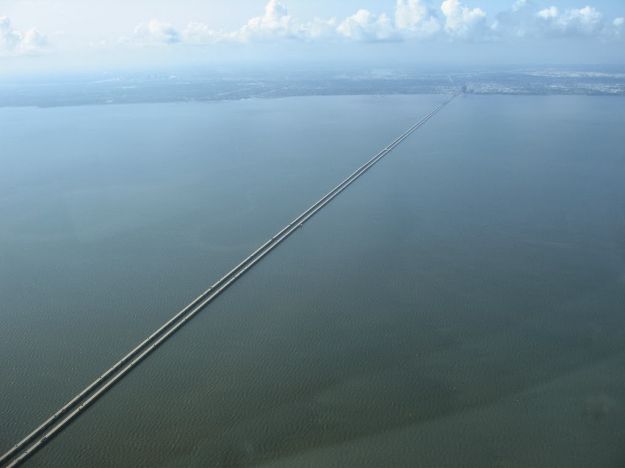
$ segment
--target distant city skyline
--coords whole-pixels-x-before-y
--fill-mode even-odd
[[[118,0],[97,3],[74,0],[0,0],[0,73],[18,69],[46,71],[66,68],[194,64],[241,61],[322,60],[369,62],[510,64],[515,63],[590,63],[625,64],[625,3],[616,0],[562,1],[525,0],[401,0],[391,1],[351,0],[336,4],[330,1],[306,2],[302,0],[232,0],[228,2],[204,2],[199,0],[122,2]]]

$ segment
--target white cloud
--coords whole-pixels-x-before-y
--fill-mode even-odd
[[[218,42],[222,36],[222,34],[211,30],[206,24],[195,22],[190,22],[180,36],[184,42],[191,44],[206,44]]]
[[[587,35],[593,35],[599,32],[603,26],[603,15],[593,7],[587,6],[582,8],[569,10],[564,14],[564,22],[567,26],[567,30],[576,32]]]
[[[565,36],[595,36],[600,34],[604,28],[603,15],[594,8],[589,6],[577,9],[569,9],[561,12],[557,7],[553,6],[542,10],[537,13],[537,17],[542,24],[543,29],[548,35]]]
[[[497,14],[496,19],[492,26],[493,31],[497,34],[500,39],[513,38],[532,38],[545,40],[551,38],[575,37],[582,38],[595,38],[603,40],[618,39],[621,35],[617,19],[607,23],[600,11],[590,6],[562,10],[555,6],[551,6],[541,9],[536,9],[530,1],[517,1],[511,9]]]
[[[146,23],[139,24],[135,29],[133,35],[133,39],[137,42],[145,44],[175,44],[181,42],[181,34],[175,27],[168,23],[156,19],[152,19]]]
[[[618,17],[613,20],[610,28],[606,28],[607,30],[606,35],[608,38],[619,39],[625,35],[625,17]]]
[[[234,33],[233,37],[243,41],[272,39],[276,38],[293,37],[300,36],[300,32],[294,22],[293,18],[289,15],[288,10],[284,5],[276,0],[270,0],[265,7],[264,15],[252,18],[244,26]]]
[[[420,24],[422,22],[429,16],[429,8],[420,0],[397,0],[395,14],[395,23],[398,28],[403,29],[408,29]]]
[[[22,49],[28,51],[32,51],[39,50],[47,46],[48,42],[47,37],[36,29],[33,28],[26,31],[22,36]]]
[[[545,20],[549,20],[554,18],[558,18],[559,12],[558,7],[552,6],[551,7],[540,10],[537,14],[538,17],[543,19]]]
[[[358,41],[386,41],[398,39],[395,28],[386,14],[376,15],[367,10],[361,9],[351,16],[342,21],[337,28],[338,33],[346,38]]]
[[[21,34],[17,31],[12,28],[10,19],[7,17],[0,17],[0,50],[14,50],[21,40]]]
[[[47,45],[47,39],[44,35],[34,28],[23,32],[13,28],[11,21],[7,16],[0,16],[0,55],[17,55],[37,53]]]
[[[476,34],[485,29],[486,19],[486,14],[481,8],[472,8],[464,6],[459,0],[444,0],[441,5],[441,10],[445,18],[445,30],[450,36],[468,39],[472,39]]]
[[[591,6],[562,10],[555,6],[538,9],[531,0],[515,0],[508,10],[501,12],[490,18],[482,8],[465,5],[462,0],[397,0],[392,16],[383,13],[377,14],[363,8],[343,20],[316,18],[309,21],[301,21],[291,15],[285,5],[278,0],[269,0],[262,15],[250,18],[241,28],[230,31],[214,31],[203,23],[193,22],[180,29],[170,24],[155,19],[137,26],[131,41],[142,44],[188,44],[203,45],[221,42],[263,42],[280,40],[377,42],[437,38],[447,38],[459,41],[521,40],[527,38],[547,39],[551,37],[577,36],[584,37],[600,37],[604,39],[617,39],[623,36],[625,19],[619,17],[610,22],[604,21],[602,14]],[[0,25],[0,40],[12,45],[16,40],[12,29]],[[431,6],[435,2],[441,1],[437,10]],[[20,35],[22,42],[26,35]]]
[[[496,19],[491,25],[491,29],[495,35],[501,39],[510,38],[514,38],[519,39],[534,35],[536,28],[535,26],[537,13],[532,8],[529,1],[525,0],[517,0],[513,5],[511,10],[501,12],[496,15]]]
[[[323,19],[319,18],[315,18],[310,22],[305,24],[302,28],[305,37],[310,40],[328,40],[336,37],[338,24],[336,18]]]
[[[439,22],[433,12],[423,0],[397,0],[395,11],[395,26],[398,30],[403,32],[410,36],[421,37],[428,37],[433,35],[440,31],[441,27]]]
[[[528,0],[516,0],[514,4],[513,5],[512,10],[513,12],[517,12],[528,6],[529,3]]]
[[[337,35],[337,27],[336,20],[332,18],[327,20],[316,18],[306,23],[300,23],[290,15],[285,5],[276,0],[270,0],[265,7],[264,14],[250,19],[241,27],[233,31],[219,31],[211,30],[206,24],[195,22],[190,23],[179,32],[168,24],[158,23],[150,32],[149,36],[155,38],[156,42],[172,44],[178,42],[193,44],[208,44],[220,42],[258,42],[285,39],[298,39],[307,40],[326,39]]]

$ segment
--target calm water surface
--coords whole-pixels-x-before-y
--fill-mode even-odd
[[[434,466],[621,467],[625,461],[625,152],[621,143],[625,119],[624,98],[466,96],[453,102],[208,308],[32,460],[32,466],[239,466]],[[38,109],[0,109],[3,124],[0,181],[0,355],[0,451],[7,448],[219,276],[377,150],[444,99],[440,96],[316,97],[200,104],[170,104]]]

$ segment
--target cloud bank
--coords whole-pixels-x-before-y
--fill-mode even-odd
[[[452,43],[457,42],[495,42],[512,43],[525,40],[555,40],[563,38],[604,41],[625,41],[625,17],[608,18],[593,6],[563,9],[556,6],[538,7],[530,0],[512,0],[508,9],[491,14],[477,4],[481,0],[396,0],[393,10],[388,12],[359,9],[344,18],[318,18],[303,20],[291,15],[284,0],[269,0],[263,11],[234,30],[215,30],[200,22],[177,25],[162,19],[149,19],[139,24],[127,35],[117,41],[123,46],[156,47],[203,46],[220,43],[254,43],[290,41],[329,43],[424,42]],[[0,17],[0,55],[32,54],[42,50],[47,44],[47,37],[35,30],[17,31],[7,17]]]
[[[0,16],[0,55],[19,55],[36,53],[46,46],[47,40],[45,36],[35,29],[30,29],[23,32],[18,30],[13,27],[10,19],[5,16]]]
[[[420,40],[469,41],[497,41],[528,38],[542,39],[564,37],[598,38],[608,40],[621,38],[625,29],[625,19],[620,17],[607,22],[602,13],[590,6],[562,10],[555,6],[538,9],[528,0],[516,0],[508,10],[500,12],[491,18],[481,7],[466,4],[461,0],[443,0],[439,5],[423,0],[397,0],[392,14],[361,9],[341,20],[333,18],[303,21],[291,16],[285,4],[277,0],[270,0],[267,4],[263,15],[251,18],[239,29],[232,31],[213,31],[201,23],[192,23],[181,29],[177,29],[172,25],[155,20],[139,25],[134,32],[133,41],[143,44],[208,44],[220,42],[239,42],[274,41],[278,40],[378,42]]]
[[[570,9],[561,12],[557,7],[554,6],[541,10],[536,14],[544,31],[548,34],[552,34],[558,36],[594,36],[601,32],[605,27],[603,20],[603,15],[594,8],[589,6],[578,9]]]

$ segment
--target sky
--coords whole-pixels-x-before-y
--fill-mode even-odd
[[[36,71],[107,67],[136,67],[163,65],[285,61],[432,64],[606,64],[625,64],[625,0],[344,0],[340,2],[325,0],[106,0],[0,0],[0,73],[15,70]]]

